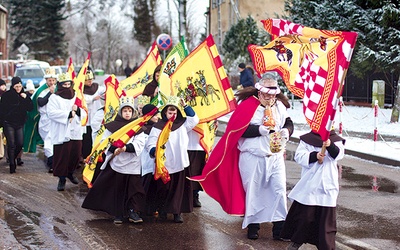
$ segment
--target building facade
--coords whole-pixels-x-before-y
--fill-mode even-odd
[[[4,6],[0,5],[0,59],[2,59],[3,60],[8,58],[7,51],[7,10]]]
[[[232,25],[236,24],[239,19],[246,18],[250,15],[258,24],[260,28],[262,27],[261,20],[272,18],[276,18],[276,15],[282,15],[284,12],[284,0],[255,0],[251,1],[245,0],[209,0],[209,11],[205,14],[208,14],[208,33],[213,35],[215,41],[220,52],[225,35]]]

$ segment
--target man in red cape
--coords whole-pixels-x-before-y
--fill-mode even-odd
[[[215,147],[211,155],[204,168],[202,175],[189,178],[194,181],[199,181],[206,193],[218,202],[226,213],[239,216],[244,215],[245,209],[245,191],[244,191],[238,165],[239,159],[239,151],[237,147],[237,143],[250,124],[250,121],[260,103],[256,97],[251,96],[240,103],[232,115],[227,125],[226,131]]]

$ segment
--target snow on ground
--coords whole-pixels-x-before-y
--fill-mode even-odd
[[[346,149],[352,150],[358,152],[383,157],[389,159],[400,161],[400,123],[390,123],[392,109],[378,109],[378,115],[376,120],[373,106],[369,107],[349,106],[345,105],[342,110],[341,114],[338,109],[335,118],[335,122],[336,132],[341,119],[343,126],[343,136],[346,140]],[[305,133],[309,132],[309,127],[304,117],[302,109],[302,102],[298,101],[291,102],[292,108],[288,109],[289,115],[295,124],[296,128],[292,136],[296,138]],[[374,142],[375,119],[378,132],[378,140]],[[218,120],[228,121],[231,114],[226,115]],[[394,141],[392,136],[397,137]]]
[[[382,109],[378,108],[377,117],[376,119],[375,114],[374,107],[348,106],[344,105],[341,114],[338,109],[335,118],[335,126],[337,133],[340,120],[342,121],[343,127],[343,136],[346,140],[346,149],[377,156],[400,161],[400,143],[399,139],[394,141],[387,137],[392,136],[400,138],[400,123],[390,123],[392,109]],[[305,126],[297,126],[293,136],[297,137],[309,131],[309,127],[302,112],[302,103],[299,101],[295,101],[293,107],[287,110],[295,124],[302,124]],[[377,141],[374,141],[374,131],[376,125],[378,133],[378,137]],[[360,136],[349,136],[349,134],[355,134],[349,132],[358,132]]]

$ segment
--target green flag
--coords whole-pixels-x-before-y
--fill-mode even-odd
[[[170,77],[175,71],[178,66],[186,57],[190,53],[188,52],[184,37],[182,37],[181,41],[176,45],[172,49],[165,59],[163,64],[161,68],[159,80],[158,82],[159,86],[159,91],[157,95],[151,100],[151,104],[161,107],[165,105],[166,99],[171,93],[172,87],[172,83]]]

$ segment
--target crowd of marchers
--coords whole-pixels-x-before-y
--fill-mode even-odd
[[[225,132],[208,157],[200,143],[200,136],[194,129],[200,120],[194,110],[181,98],[170,96],[164,106],[159,108],[149,103],[157,94],[161,64],[154,71],[152,81],[147,84],[142,94],[138,98],[124,97],[119,100],[118,113],[112,121],[104,123],[105,97],[105,88],[94,81],[94,75],[90,68],[86,71],[83,93],[87,106],[87,111],[77,105],[73,81],[68,73],[57,75],[50,70],[45,74],[46,83],[37,89],[23,89],[20,77],[13,77],[9,91],[4,81],[0,80],[0,158],[6,158],[10,174],[18,174],[17,166],[23,164],[22,153],[26,146],[24,140],[29,127],[36,117],[28,115],[35,110],[38,114],[36,131],[40,137],[46,159],[47,172],[58,178],[57,191],[64,191],[68,180],[75,185],[81,182],[78,178],[81,164],[91,153],[100,130],[104,126],[100,141],[106,140],[126,125],[146,115],[152,114],[139,130],[122,145],[111,144],[102,154],[102,160],[97,162],[90,188],[82,204],[83,208],[105,212],[114,217],[114,224],[120,224],[124,222],[143,223],[144,216],[155,216],[160,220],[168,220],[168,214],[172,214],[174,223],[183,223],[182,213],[191,213],[194,207],[200,207],[199,190],[224,198],[217,200],[226,211],[239,211],[243,216],[242,228],[247,230],[247,237],[252,240],[259,239],[260,223],[273,223],[272,236],[273,240],[290,241],[287,249],[298,249],[302,244],[309,243],[315,245],[320,249],[335,249],[336,221],[336,205],[339,188],[337,163],[344,155],[344,140],[332,130],[328,141],[322,141],[320,136],[312,131],[300,137],[300,143],[295,154],[295,160],[302,168],[301,178],[288,195],[293,202],[289,210],[287,203],[285,163],[284,159],[285,143],[293,132],[293,123],[287,112],[290,104],[279,88],[276,74],[266,72],[256,84],[251,69],[242,63],[237,67],[241,73],[241,88],[235,93],[238,104],[229,121]],[[162,157],[169,176],[168,181],[154,178],[156,167],[155,161]],[[169,136],[160,150],[159,142],[168,126]],[[225,176],[237,172],[236,179]],[[83,119],[87,120],[86,125],[82,125]]]

